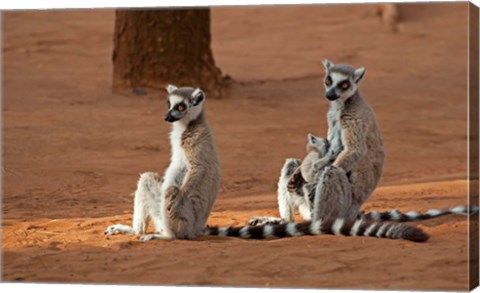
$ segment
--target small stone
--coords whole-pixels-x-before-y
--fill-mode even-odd
[[[134,94],[139,95],[145,95],[147,94],[146,90],[145,90],[141,88],[133,88],[132,91]]]

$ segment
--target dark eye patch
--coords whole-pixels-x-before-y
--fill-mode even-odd
[[[343,90],[347,90],[350,86],[350,84],[349,80],[345,80],[343,81],[342,81],[338,83],[338,87]]]
[[[330,86],[332,84],[332,80],[330,76],[327,76],[325,80],[325,85]]]
[[[177,111],[182,112],[186,110],[186,104],[182,102],[182,103],[177,104],[174,109]]]

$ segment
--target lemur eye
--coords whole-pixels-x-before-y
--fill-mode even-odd
[[[349,83],[348,82],[344,82],[340,84],[340,87],[345,90],[349,88]]]
[[[325,81],[325,85],[330,86],[332,83],[330,78],[328,76],[327,79]]]
[[[185,110],[185,106],[182,104],[180,104],[178,105],[176,110],[180,112],[183,112]]]

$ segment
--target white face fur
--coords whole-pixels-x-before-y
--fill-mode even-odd
[[[190,121],[195,120],[199,116],[203,109],[203,105],[205,100],[205,95],[203,91],[199,88],[195,89],[191,88],[178,88],[172,85],[168,85],[166,88],[168,93],[168,100],[169,108],[165,116],[165,120],[169,122],[180,122],[187,125]]]
[[[346,69],[340,70],[341,72],[335,68],[335,64],[328,60],[325,60],[323,63],[325,67],[326,76],[325,77],[324,84],[326,91],[326,96],[328,100],[333,101],[337,101],[343,103],[349,98],[354,95],[358,88],[360,82],[365,72],[365,68],[362,67],[357,69],[352,68],[349,72],[345,73]]]

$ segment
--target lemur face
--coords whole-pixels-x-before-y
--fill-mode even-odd
[[[359,83],[363,76],[365,72],[365,68],[361,67],[361,68],[356,69],[349,65],[343,64],[336,65],[326,59],[323,63],[325,67],[326,74],[324,84],[326,91],[326,98],[331,101],[338,100],[344,102],[349,98],[357,91]]]
[[[307,148],[307,153],[313,152],[317,152],[322,156],[326,154],[329,148],[329,143],[327,139],[319,137],[314,136],[313,134],[309,133],[307,137],[307,145],[306,150]]]
[[[178,88],[172,85],[168,85],[166,88],[168,93],[168,110],[165,116],[165,120],[171,123],[178,121],[181,121],[187,123],[193,120],[195,120],[202,111],[205,98],[205,94],[202,90],[198,88],[196,89],[188,87],[184,87]]]
[[[309,133],[307,139],[307,145],[306,147],[307,153],[301,163],[300,168],[302,176],[306,182],[312,182],[314,174],[314,163],[319,159],[325,156],[328,152],[329,144],[328,140],[323,138],[317,137]]]

